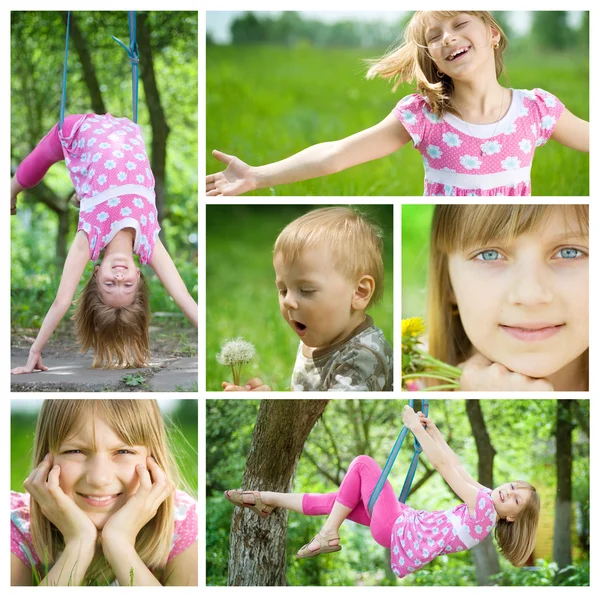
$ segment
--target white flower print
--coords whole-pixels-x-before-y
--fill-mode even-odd
[[[449,545],[448,544],[445,548],[445,552],[446,551],[450,552],[452,549],[453,548]]]
[[[400,550],[399,549],[397,545],[394,545],[393,553],[396,555],[398,554]]]
[[[434,145],[429,145],[426,150],[430,157],[434,159],[440,158],[443,154],[439,147]]]
[[[465,169],[470,170],[479,169],[482,163],[476,156],[464,155],[460,157],[460,163]]]
[[[100,128],[97,128],[93,130],[93,133],[97,135],[100,135],[104,133],[104,130]]]
[[[82,226],[82,229],[87,233],[89,233],[91,229],[91,225],[87,222],[84,222]]]
[[[153,224],[154,224],[155,220],[154,212],[151,211],[148,215],[149,221]]]
[[[402,565],[404,565],[406,561],[405,560],[402,556],[398,559],[398,562]]]
[[[107,205],[110,207],[114,207],[120,204],[121,200],[120,197],[114,197],[116,198],[112,198],[107,201]]]
[[[144,205],[143,199],[139,197],[135,197],[133,200],[133,204],[137,207],[141,209]]]
[[[140,184],[142,184],[144,182],[145,178],[142,174],[138,174],[136,177],[136,181]]]
[[[72,173],[76,173],[79,172],[80,168],[79,166],[74,166],[70,169]]]
[[[87,167],[83,167],[81,170],[81,174],[84,176],[87,176],[89,173]]]
[[[463,547],[462,546],[459,546],[456,548],[456,552],[459,552],[463,550]]]
[[[429,162],[426,157],[422,157],[422,160],[424,168],[429,168]]]
[[[111,170],[115,168],[116,166],[116,162],[113,160],[108,160],[104,163],[104,167],[108,170]]]
[[[413,557],[413,551],[409,549],[409,550],[406,551],[407,555],[411,558]]]
[[[410,540],[412,540],[413,536],[412,538],[412,533],[413,532],[409,531],[407,533],[407,538]]]
[[[120,136],[125,136],[127,133],[126,132],[122,130],[118,130],[117,133]]]
[[[87,143],[87,147],[91,147],[96,143],[97,139],[95,137],[91,137],[88,141]]]
[[[117,177],[120,182],[121,182],[125,181],[127,176],[125,172],[122,171],[117,174]]]
[[[517,128],[516,124],[514,123],[513,123],[504,131],[503,135],[508,136],[516,132]]]
[[[411,111],[409,110],[402,110],[401,113],[402,119],[405,123],[409,125],[413,125],[417,123],[417,118],[415,114]]]
[[[544,104],[548,107],[552,108],[556,106],[556,98],[549,94],[544,96]]]
[[[444,184],[444,195],[447,196],[453,196],[454,194],[454,189],[453,185]]]
[[[530,100],[533,101],[535,101],[536,97],[536,95],[534,91],[530,90],[522,90],[525,97]]]
[[[495,141],[487,141],[480,146],[482,151],[486,155],[493,155],[501,152],[502,145]]]
[[[91,189],[90,185],[86,183],[84,183],[81,188],[81,192],[85,194],[89,193]]]
[[[531,131],[534,136],[537,136],[537,127],[535,123],[534,122],[531,126]]]
[[[537,147],[541,146],[545,144],[546,140],[544,137],[538,137],[536,140],[536,147]]]
[[[448,531],[448,527],[444,527],[442,530],[442,534],[445,535],[447,535]]]
[[[140,222],[142,226],[146,226],[147,222],[146,216],[142,215],[140,217]]]
[[[414,563],[416,564],[414,565],[420,566],[422,565],[422,561],[419,559],[415,559]]]
[[[108,129],[112,128],[113,125],[109,123],[103,123],[102,126],[104,129]]]
[[[421,143],[422,139],[418,134],[413,134],[412,137],[413,142],[413,146],[416,147]]]
[[[480,525],[476,525],[474,531],[475,529],[476,534],[480,535],[481,534],[483,529],[482,528]]]
[[[484,508],[486,503],[485,498],[482,497],[479,501],[479,503],[478,504],[480,509],[482,509]]]
[[[136,145],[136,146],[140,144],[140,143],[137,139],[133,138],[129,139],[129,140],[132,145]]]
[[[107,218],[108,220],[109,214],[106,212],[103,211],[98,214],[97,213],[96,219],[101,222],[104,222]]]
[[[444,171],[451,172],[456,172],[456,170],[448,167],[445,167],[441,169]]]
[[[529,154],[531,152],[532,146],[531,141],[528,139],[523,138],[519,143],[519,147],[525,154]]]
[[[113,155],[118,158],[122,158],[124,157],[124,153],[123,152],[119,150],[115,150],[114,152],[113,150]]]
[[[104,142],[99,145],[99,147],[102,149],[108,149],[112,146],[109,143],[105,142]]]
[[[128,216],[131,215],[132,211],[131,208],[127,207],[125,207],[120,210],[120,215],[124,216]]]
[[[149,245],[148,239],[146,235],[142,234],[140,242],[141,242],[141,244],[148,247]],[[344,378],[343,376],[339,375],[335,377],[337,378],[341,378],[348,381],[345,382],[349,384],[351,384],[353,380],[349,377]]]
[[[159,235],[159,231],[160,232],[158,228],[156,228],[153,233],[153,239],[155,243]]]
[[[80,139],[77,145],[80,149],[84,147],[85,145],[85,139]]]
[[[434,124],[438,124],[442,122],[442,118],[432,113],[426,105],[424,105],[422,109],[422,111],[425,116],[430,122]]]
[[[442,547],[444,545],[444,541],[445,540],[441,539],[439,541],[438,539],[438,543],[437,541],[439,547]]]
[[[91,240],[90,245],[90,247],[92,251],[95,249],[97,242],[97,236],[94,235]]]
[[[87,160],[88,154],[86,153],[82,153],[80,157],[80,161],[81,163],[85,163]]]
[[[81,125],[80,129],[83,133],[84,132],[90,128],[90,125],[87,123],[85,123]]]
[[[522,106],[519,111],[517,118],[529,116],[529,110],[527,107],[523,106]]]
[[[462,145],[462,141],[458,135],[450,132],[447,132],[442,135],[442,137],[445,143],[450,147],[459,147]]]
[[[127,151],[131,151],[132,150],[132,146],[128,144],[124,144],[123,143],[122,148]]]
[[[556,122],[556,118],[552,116],[548,115],[543,117],[540,123],[540,125],[541,129],[546,130],[550,130],[555,126]]]
[[[515,170],[521,168],[521,163],[519,159],[515,156],[510,156],[505,158],[501,163],[503,170]]]
[[[145,159],[145,155],[142,153],[137,153],[133,155],[136,156],[134,157],[140,161],[146,160]]]
[[[133,170],[136,168],[136,164],[134,162],[128,161],[126,164],[126,168],[129,170]]]

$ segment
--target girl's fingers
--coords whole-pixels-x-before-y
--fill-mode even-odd
[[[48,474],[51,468],[52,464],[52,457],[48,454],[42,461],[38,466],[35,475],[32,479],[33,486],[42,486],[47,482]]]
[[[206,196],[218,196],[220,195],[220,191],[216,189],[215,189],[208,191],[206,194]]]
[[[137,494],[141,490],[146,493],[149,493],[152,489],[152,482],[149,470],[142,465],[138,464],[136,467],[137,472],[140,482],[140,487],[136,493]]]
[[[170,487],[171,485],[167,478],[167,476],[152,457],[148,457],[147,462],[152,475],[153,482],[152,491],[156,496],[162,502],[171,491]]]
[[[50,471],[48,478],[47,489],[50,495],[55,499],[62,497],[63,493],[61,488],[59,484],[60,472],[60,465],[55,465]]]

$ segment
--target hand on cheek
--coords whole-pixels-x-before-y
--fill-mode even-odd
[[[553,385],[546,379],[536,379],[511,371],[499,363],[494,363],[481,354],[477,353],[459,366],[463,372],[460,381],[460,389],[468,391],[553,391]]]

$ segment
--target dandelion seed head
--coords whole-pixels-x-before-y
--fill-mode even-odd
[[[217,354],[216,358],[219,363],[225,366],[230,366],[242,363],[248,363],[253,357],[255,353],[255,348],[253,344],[240,337],[235,339],[225,341],[221,348],[221,352]]]

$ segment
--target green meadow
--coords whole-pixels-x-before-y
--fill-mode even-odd
[[[282,159],[315,143],[339,139],[374,125],[387,116],[398,101],[415,90],[404,84],[392,95],[390,85],[383,80],[366,81],[364,59],[376,57],[382,52],[362,49],[321,49],[302,45],[291,47],[262,45],[252,46],[209,46],[207,50],[207,77],[206,118],[207,142],[206,173],[214,173],[223,169],[222,164],[213,158],[210,152],[215,148],[238,157],[252,165],[261,165]],[[324,178],[257,191],[253,195],[308,196],[408,196],[423,195],[423,169],[419,153],[410,144],[391,156]],[[531,50],[506,55],[507,76],[501,78],[502,84],[515,88],[543,88],[553,93],[577,116],[589,120],[589,59],[581,53],[538,53]],[[533,165],[532,186],[534,195],[589,195],[589,157],[552,141],[537,150]]]
[[[241,337],[254,344],[256,351],[254,359],[242,369],[242,382],[258,376],[274,390],[289,390],[290,380],[300,340],[280,315],[272,259],[272,249],[277,236],[288,223],[317,206],[295,205],[208,205],[206,213],[206,390],[220,392],[222,380],[232,381],[231,370],[217,363],[216,356],[225,340]],[[368,312],[383,331],[389,342],[393,344],[393,254],[392,205],[358,205],[358,209],[383,228],[384,238],[385,291],[382,301]]]

